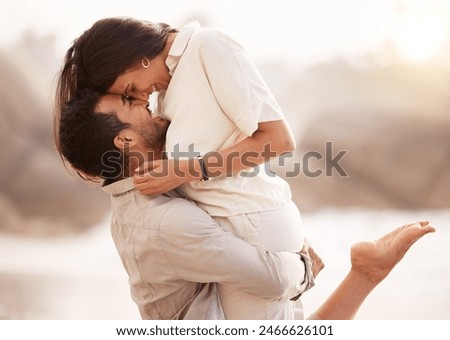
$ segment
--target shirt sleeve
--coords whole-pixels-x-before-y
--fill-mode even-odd
[[[218,103],[225,115],[234,122],[241,131],[250,136],[258,129],[258,123],[285,119],[283,113],[270,90],[256,67],[245,50],[234,40],[222,33],[203,28],[194,35],[192,43],[198,44],[198,54],[212,91]]]
[[[175,205],[169,208],[163,218],[160,230],[160,245],[166,255],[167,259],[181,278],[188,281],[205,283],[216,282],[233,287],[268,300],[285,300],[290,299],[302,291],[302,284],[305,279],[305,269],[304,264],[297,253],[285,252],[270,253],[254,247],[222,228],[204,211],[192,203],[185,201],[180,201]]]

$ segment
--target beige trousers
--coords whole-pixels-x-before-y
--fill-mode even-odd
[[[283,251],[299,252],[302,247],[304,236],[300,213],[293,202],[285,207],[272,210],[224,217],[213,217],[221,226],[247,242],[263,250],[272,252]],[[303,319],[303,313],[300,301],[269,301],[253,295],[219,284],[218,287],[219,295],[226,319],[243,320],[253,319],[264,320],[280,320]]]

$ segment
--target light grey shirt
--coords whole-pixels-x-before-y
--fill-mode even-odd
[[[132,298],[138,306],[142,319],[222,319],[223,315],[217,295],[215,282],[233,286],[243,291],[271,300],[290,299],[305,290],[305,266],[297,253],[285,252],[269,253],[250,245],[222,228],[204,211],[190,201],[168,195],[145,196],[134,189],[132,177],[104,186],[103,190],[112,195],[112,215],[111,226],[112,236],[123,264],[128,274]]]

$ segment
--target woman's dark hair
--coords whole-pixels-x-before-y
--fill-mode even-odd
[[[163,50],[169,33],[178,31],[165,23],[154,23],[128,18],[107,18],[98,21],[78,38],[74,42],[67,52],[64,60],[64,64],[57,80],[57,85],[55,106],[56,116],[60,115],[62,111],[69,101],[73,100],[77,92],[86,88],[90,88],[103,94],[112,86],[116,78],[145,57],[151,60]]]
[[[114,139],[121,131],[129,126],[118,119],[115,113],[105,113],[95,112],[95,107],[99,98],[99,94],[91,90],[84,90],[79,92],[76,98],[69,102],[61,114],[58,126],[54,128],[58,131],[57,148],[62,158],[70,163],[74,169],[80,172],[86,177],[99,177],[112,180],[117,179],[124,175],[123,172],[128,166],[127,159],[122,152],[117,149],[114,144]]]

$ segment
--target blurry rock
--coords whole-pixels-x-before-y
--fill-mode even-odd
[[[349,61],[339,59],[305,68],[292,67],[288,70],[281,65],[269,65],[262,67],[262,72],[276,96],[297,138],[297,154],[289,162],[302,162],[303,155],[309,151],[316,151],[325,156],[324,150],[326,141],[333,141],[334,156],[341,150],[350,150],[339,162],[350,177],[341,177],[333,170],[333,176],[307,177],[305,173],[287,178],[293,189],[293,195],[303,211],[331,206],[360,206],[376,208],[450,208],[450,124],[448,114],[450,107],[450,68],[434,63],[418,65],[401,63],[394,60],[389,63],[378,60],[375,56],[368,56],[353,64]],[[310,162],[310,171],[323,168],[324,160]],[[292,169],[292,165],[279,173],[283,175]]]
[[[0,211],[1,225],[1,229],[8,231],[16,231],[20,228],[24,228],[25,222],[21,213],[18,209],[16,205],[12,203],[8,196],[0,194]]]
[[[39,226],[34,232],[55,234],[87,228],[101,220],[109,208],[109,197],[97,189],[91,188],[79,182],[69,178],[53,146],[52,126],[52,110],[38,91],[33,89],[45,84],[40,78],[29,76],[34,73],[27,72],[27,67],[40,67],[25,63],[16,64],[4,53],[0,52],[0,114],[2,118],[0,122],[0,183],[2,199],[0,201],[0,229],[34,233],[32,229]],[[12,224],[22,222],[15,228]],[[39,223],[33,223],[33,219],[38,219]]]
[[[419,112],[432,116],[436,115],[447,116],[450,100],[450,71],[448,67],[430,64],[418,65],[401,64],[396,62],[386,65],[369,55],[355,64],[348,60],[338,59],[325,63],[321,63],[307,67],[295,67],[295,65],[271,64],[260,66],[262,73],[276,97],[297,137],[301,137],[303,131],[310,126],[310,120],[325,112],[359,112],[363,113],[369,110],[375,112],[402,113]]]
[[[288,180],[296,190],[296,196],[300,206],[313,209],[328,206],[367,206],[376,208],[427,209],[450,208],[450,119],[440,116],[431,117],[427,114],[405,114],[355,111],[355,112],[321,114],[312,120],[300,143],[302,152],[317,151],[326,156],[325,141],[332,141],[333,158],[342,150],[349,150],[339,163],[349,177],[342,176],[334,169],[331,176],[325,176],[325,172],[320,177],[308,178],[303,175]],[[311,171],[315,171],[319,165],[325,171],[325,159],[323,159],[312,165]]]

